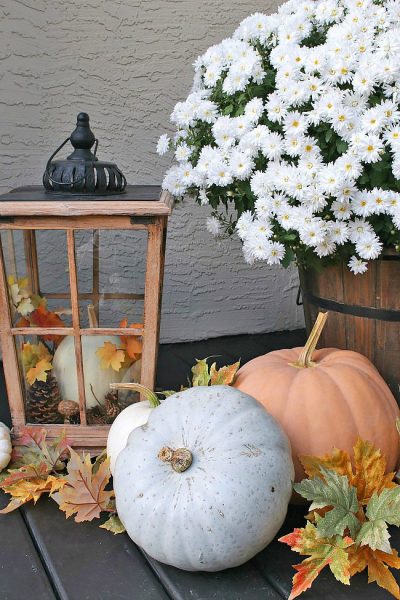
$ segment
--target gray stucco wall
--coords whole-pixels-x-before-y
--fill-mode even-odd
[[[0,192],[24,184],[39,183],[46,159],[54,148],[71,132],[77,113],[83,110],[91,115],[93,128],[100,141],[99,158],[113,159],[119,164],[131,183],[160,183],[169,161],[155,155],[155,142],[169,125],[169,115],[176,101],[185,97],[191,85],[193,60],[209,46],[230,35],[242,18],[255,11],[271,12],[280,3],[275,0],[252,0],[245,3],[240,0],[110,0],[0,0]],[[205,231],[206,211],[187,201],[177,207],[170,221],[167,251],[161,337],[163,341],[189,340],[235,333],[269,331],[302,326],[302,312],[294,305],[298,282],[295,270],[286,271],[261,265],[250,267],[244,263],[238,240],[216,241]],[[54,274],[48,264],[49,276]]]

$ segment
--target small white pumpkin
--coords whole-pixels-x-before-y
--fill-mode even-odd
[[[114,478],[117,511],[130,537],[151,556],[160,561],[185,570],[215,571],[240,565],[248,560],[265,547],[274,537],[284,520],[291,495],[294,471],[288,439],[276,421],[254,398],[231,387],[217,386],[195,387],[172,395],[150,414],[147,424],[132,431],[126,446],[117,459]]]
[[[117,458],[121,451],[125,448],[130,434],[135,428],[146,424],[150,414],[155,407],[159,405],[158,399],[155,393],[137,383],[136,385],[113,385],[112,388],[117,389],[131,389],[146,394],[147,399],[132,404],[123,410],[116,418],[112,424],[108,435],[107,444],[107,455],[110,459],[110,470],[113,475]]]
[[[110,383],[121,382],[126,373],[127,369],[121,369],[117,372],[111,368],[102,369],[100,365],[100,360],[95,352],[106,342],[110,342],[119,347],[121,342],[119,337],[115,336],[93,336],[82,336],[82,356],[84,368],[85,391],[86,399],[86,405],[89,409],[97,405],[96,397],[100,403],[104,402],[105,395],[109,392],[109,387]],[[73,336],[66,336],[59,345],[54,355],[53,364],[54,373],[57,379],[62,398],[79,402],[74,339]]]
[[[10,431],[8,427],[4,423],[0,422],[0,472],[7,467],[11,459],[12,447]]]
[[[143,400],[127,407],[117,416],[110,429],[107,441],[107,455],[110,459],[110,468],[112,475],[114,472],[116,460],[121,451],[125,448],[130,433],[136,428],[144,425],[147,421],[153,408],[148,400]]]

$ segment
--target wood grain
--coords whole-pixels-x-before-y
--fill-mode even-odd
[[[307,300],[307,293],[311,293],[318,298],[332,300],[347,306],[358,306],[377,309],[388,309],[400,311],[400,260],[391,260],[383,259],[370,262],[367,273],[360,275],[355,275],[350,272],[346,265],[342,264],[326,268],[320,273],[309,270],[300,272],[301,284],[304,294],[304,309],[307,329],[309,333],[313,320],[322,307]],[[368,357],[375,365],[388,384],[397,400],[400,404],[400,323],[377,318],[369,318],[340,313],[330,309],[330,315],[320,341],[320,347],[334,347],[356,351]]]

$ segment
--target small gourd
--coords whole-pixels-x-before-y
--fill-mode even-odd
[[[128,443],[117,459],[114,476],[114,487],[118,514],[130,537],[150,555],[157,560],[188,571],[215,571],[240,565],[250,559],[271,541],[283,523],[292,491],[293,466],[289,441],[279,425],[255,399],[229,386],[216,385],[194,387],[170,396],[151,412],[146,425],[134,429],[129,436]]]
[[[352,351],[329,348],[314,351],[325,323],[328,313],[320,313],[305,347],[274,351],[249,361],[238,371],[234,386],[238,389],[255,397],[278,421],[288,436],[292,446],[297,483],[306,475],[298,456],[330,454],[335,447],[345,450],[351,454],[355,441],[360,437],[374,444],[386,458],[388,471],[394,470],[398,462],[400,443],[395,423],[399,413],[399,408],[389,388],[374,366],[365,356]]]
[[[8,428],[4,423],[0,422],[0,472],[7,467],[11,459],[12,449],[11,437],[10,432]]]

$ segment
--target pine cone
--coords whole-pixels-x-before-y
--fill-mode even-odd
[[[103,406],[95,406],[87,411],[87,421],[88,425],[103,425],[108,424],[108,419],[105,410]]]
[[[56,378],[50,373],[48,373],[46,382],[37,381],[27,389],[26,398],[26,415],[28,423],[34,423],[53,424],[62,423],[63,419],[58,411],[58,406],[61,400],[61,398]]]
[[[107,418],[112,422],[118,415],[121,412],[122,408],[119,402],[118,397],[118,391],[110,391],[105,397],[105,403],[104,407]]]

